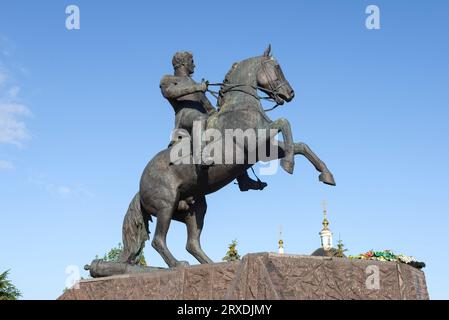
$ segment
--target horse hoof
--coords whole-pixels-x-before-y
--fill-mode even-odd
[[[320,181],[326,184],[334,186],[336,185],[335,181],[332,174],[329,172],[324,172],[319,175],[319,181]]]
[[[176,267],[187,267],[191,265],[186,261],[179,261],[176,263]]]
[[[288,161],[284,159],[281,159],[281,166],[284,170],[290,174],[293,174],[294,168],[294,162],[292,161]]]

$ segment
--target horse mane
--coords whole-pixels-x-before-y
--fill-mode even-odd
[[[224,90],[225,85],[231,83],[231,77],[235,75],[235,71],[239,69],[239,67],[243,67],[249,63],[253,62],[254,60],[264,58],[264,56],[256,56],[241,61],[233,63],[232,67],[231,68],[227,73],[223,81],[224,86],[223,84],[220,88],[218,97],[217,104],[219,108],[224,105],[225,101],[224,96],[226,92]]]
[[[233,72],[236,70],[239,63],[237,62],[233,63],[233,64],[231,68],[225,76],[224,81],[224,83],[228,83],[229,81],[229,79]]]
[[[223,81],[224,84],[227,84],[231,81],[229,80],[233,72],[236,70],[239,63],[238,62],[234,62],[232,66],[225,76],[225,77]],[[222,106],[223,102],[224,93],[223,92],[223,84],[220,88],[218,98],[217,103],[219,107]]]

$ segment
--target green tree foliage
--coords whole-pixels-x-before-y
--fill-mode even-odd
[[[337,246],[337,250],[336,257],[340,257],[341,258],[345,257],[344,252],[348,251],[348,250],[344,248],[344,244],[343,244],[341,239],[339,239]]]
[[[225,257],[223,257],[222,261],[229,261],[227,262],[239,260],[240,259],[240,255],[238,253],[236,249],[237,243],[238,245],[237,240],[233,240],[231,244],[228,245],[228,250]]]
[[[103,259],[104,261],[113,262],[118,261],[118,260],[123,249],[121,243],[119,243],[117,247],[113,247],[109,252],[104,255]]]
[[[121,243],[120,242],[117,246],[117,247],[112,248],[108,253],[104,255],[103,259],[104,261],[113,262],[118,261],[118,260],[123,249],[123,247]],[[138,264],[142,266],[147,266],[147,264],[143,253],[142,253],[139,259],[139,263]]]
[[[8,278],[9,270],[8,270],[0,274],[0,300],[17,300],[21,295],[20,291],[14,286]]]

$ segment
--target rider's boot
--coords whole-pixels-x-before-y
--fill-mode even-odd
[[[239,177],[238,175],[237,179],[240,191],[245,192],[243,191],[254,190],[263,190],[267,185],[268,184],[259,180],[256,181],[251,179],[246,171],[241,175]]]

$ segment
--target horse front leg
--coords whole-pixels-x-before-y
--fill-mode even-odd
[[[292,174],[294,170],[294,145],[291,128],[290,124],[288,120],[284,118],[281,118],[277,120],[272,122],[268,125],[268,129],[274,129],[281,133],[283,137],[284,141],[283,146],[284,156],[280,162],[283,169],[288,173]]]
[[[335,186],[336,184],[332,174],[328,169],[326,165],[310,148],[307,144],[301,142],[299,143],[294,143],[294,154],[300,154],[307,158],[321,174],[319,176],[319,181],[320,181],[326,184]]]
[[[323,183],[335,186],[336,184],[332,174],[329,170],[326,165],[310,148],[307,144],[301,142],[297,143],[294,143],[294,155],[300,154],[306,157],[314,166],[316,170],[320,172],[319,181],[323,182]],[[285,156],[286,152],[285,153],[286,147],[283,141],[274,140],[270,140],[270,141],[267,147],[270,148],[274,145],[278,148],[276,152],[272,154],[264,160],[272,160],[280,158],[281,159]]]

